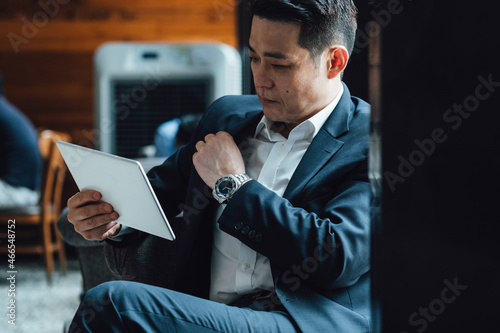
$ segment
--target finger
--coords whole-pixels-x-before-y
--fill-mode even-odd
[[[217,136],[211,133],[205,136],[205,142],[209,143],[208,142],[208,141],[215,138]]]
[[[114,227],[118,223],[114,222],[112,222],[105,224],[100,226],[100,227],[80,232],[81,235],[87,240],[96,240],[100,241],[106,238],[107,237],[103,237],[108,231],[109,229]]]
[[[234,138],[228,133],[224,131],[219,131],[221,132],[217,132],[216,135],[219,140],[219,142],[222,142],[222,144],[227,145],[235,145]]]
[[[84,220],[81,220],[73,224],[75,225],[75,229],[78,233],[82,233],[87,232],[90,230],[97,229],[101,228],[102,226],[115,221],[119,218],[119,214],[117,212],[113,212],[109,214],[94,215]]]
[[[104,202],[102,203],[90,203],[82,207],[74,208],[70,209],[68,213],[68,220],[72,223],[83,221],[98,215],[109,215],[109,218],[113,219],[117,214],[117,213],[113,211],[113,207],[109,204]]]
[[[100,241],[102,241],[107,238],[111,237],[115,235],[119,232],[121,228],[121,224],[119,224],[115,222],[112,222],[104,226],[108,229],[107,230],[101,237]]]
[[[205,146],[205,142],[202,141],[198,141],[195,146],[196,150],[199,151]]]
[[[227,135],[228,137],[232,137],[228,132],[224,131],[220,131],[215,134],[216,136]]]
[[[82,206],[87,204],[91,202],[99,201],[102,197],[102,196],[98,191],[90,190],[84,190],[74,195],[69,199],[68,200],[67,204],[69,208],[81,207]]]

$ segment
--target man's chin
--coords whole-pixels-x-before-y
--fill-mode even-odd
[[[266,117],[267,118],[272,121],[280,121],[279,112],[275,109],[277,108],[268,105],[264,106],[263,104],[263,112]]]

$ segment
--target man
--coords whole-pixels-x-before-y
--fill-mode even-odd
[[[39,187],[41,182],[42,170],[42,157],[38,147],[38,136],[36,131],[32,124],[26,116],[6,99],[3,93],[3,81],[0,74],[0,155],[2,162],[0,165],[0,209],[9,209],[37,204],[39,197]]]
[[[184,222],[173,225],[178,238],[179,256],[175,291],[132,282],[112,282],[101,285],[87,293],[74,319],[73,327],[82,331],[235,332],[370,332],[369,259],[369,203],[370,189],[367,177],[367,161],[369,122],[369,105],[351,96],[341,77],[353,46],[356,25],[354,4],[349,0],[335,1],[256,0],[252,5],[253,18],[249,44],[251,63],[257,96],[232,96],[219,99],[207,110],[191,142],[149,173],[151,183],[168,217],[173,220],[182,212]],[[99,203],[100,193],[86,190],[70,199],[68,218],[86,239],[109,240],[121,246],[137,238],[130,228],[120,228],[118,215],[108,203]]]

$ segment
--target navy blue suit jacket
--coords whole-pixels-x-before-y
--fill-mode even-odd
[[[278,297],[303,332],[370,332],[370,223],[369,216],[370,188],[367,169],[367,160],[369,141],[369,104],[352,96],[344,85],[344,93],[335,109],[309,147],[291,179],[282,198],[253,179],[237,191],[218,221],[220,228],[270,259]],[[214,102],[202,119],[193,140],[148,174],[152,185],[178,237],[177,242],[180,266],[177,272],[175,289],[200,297],[208,298],[214,210],[217,204],[209,189],[198,175],[192,162],[196,142],[203,139],[207,134],[225,130],[234,137],[241,150],[245,150],[244,139],[253,134],[262,114],[262,107],[256,96],[226,96]],[[183,218],[176,217],[182,211]]]

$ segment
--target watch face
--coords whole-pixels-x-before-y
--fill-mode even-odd
[[[221,195],[226,196],[230,194],[233,191],[234,187],[234,181],[230,180],[232,179],[227,180],[223,179],[218,186],[218,191]]]

